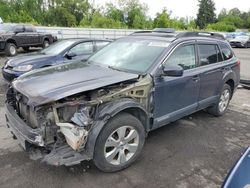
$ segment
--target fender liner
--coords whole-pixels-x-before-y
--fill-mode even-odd
[[[146,125],[144,125],[146,132],[149,128],[149,114],[141,104],[137,102],[132,99],[124,98],[126,99],[121,99],[117,101],[115,101],[109,102],[99,107],[99,111],[97,115],[97,117],[93,124],[88,136],[88,140],[85,146],[85,151],[87,155],[91,158],[93,158],[96,140],[99,134],[110,118],[114,117],[114,116],[123,111],[127,109],[134,108],[139,110],[144,113],[144,114],[147,118],[146,123]]]
[[[232,92],[236,91],[235,90],[236,87],[237,89],[237,85],[238,85],[236,76],[235,72],[234,72],[231,70],[229,71],[224,74],[222,84],[220,88],[222,88],[224,84],[230,80],[233,80],[234,84],[234,87]]]

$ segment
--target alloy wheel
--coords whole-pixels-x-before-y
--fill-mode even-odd
[[[227,89],[225,89],[222,93],[220,98],[219,105],[219,110],[220,112],[224,112],[226,109],[230,100],[230,91]]]
[[[128,126],[122,126],[117,129],[110,134],[105,143],[104,150],[104,155],[107,162],[113,165],[119,165],[125,163],[131,159],[133,157],[137,150],[139,145],[139,135],[137,131],[137,130],[132,127]]]
[[[11,55],[15,55],[16,53],[16,48],[14,46],[10,46],[9,50]]]

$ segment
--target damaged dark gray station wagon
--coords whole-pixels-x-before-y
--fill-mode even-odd
[[[223,115],[239,82],[239,62],[233,53],[228,43],[219,35],[211,33],[198,33],[194,32],[176,33],[169,33],[159,30],[148,32],[137,32],[112,43],[95,54],[86,62],[70,63],[31,72],[24,75],[14,81],[7,93],[6,110],[6,117],[7,125],[25,150],[31,151],[32,156],[53,165],[64,165],[68,166],[77,164],[85,160],[92,160],[99,169],[106,172],[113,172],[126,168],[137,159],[143,147],[145,138],[148,132],[195,112],[206,108],[208,112],[217,116]]]

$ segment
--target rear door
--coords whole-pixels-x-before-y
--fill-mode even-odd
[[[197,45],[198,50],[200,77],[200,84],[201,82],[200,88],[199,103],[199,107],[200,109],[205,108],[218,100],[221,88],[221,84],[223,79],[223,72],[228,70],[226,69],[228,69],[227,65],[223,63],[223,58],[218,45],[216,42],[207,42],[199,41]]]
[[[25,26],[25,33],[26,45],[35,45],[39,43],[38,33],[36,32],[35,31],[34,27],[29,25],[25,25],[24,28]]]
[[[188,43],[182,44],[176,48],[163,64],[165,66],[174,66],[178,65],[184,68],[184,72],[182,77],[156,76],[154,79],[155,88],[154,97],[154,117],[155,121],[154,124],[154,128],[157,128],[170,122],[178,119],[186,115],[193,113],[197,109],[198,105],[198,101],[200,85],[199,72],[197,72],[197,60],[195,42]]]

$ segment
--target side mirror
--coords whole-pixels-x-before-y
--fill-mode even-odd
[[[164,67],[163,68],[163,76],[179,77],[180,77],[182,76],[184,71],[182,67],[180,66],[166,66]]]
[[[77,54],[73,52],[70,52],[66,54],[66,56],[68,59],[72,59],[73,57],[77,56]]]

